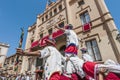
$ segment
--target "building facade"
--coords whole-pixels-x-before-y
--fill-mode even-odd
[[[3,67],[7,54],[8,50],[10,46],[9,45],[4,43],[0,43],[0,67]]]
[[[71,24],[74,26],[74,30],[77,34],[79,38],[83,41],[79,42],[80,46],[80,48],[85,47],[88,49],[89,54],[93,57],[95,61],[104,61],[108,59],[111,59],[115,61],[120,63],[120,43],[118,39],[117,40],[117,36],[119,33],[112,17],[106,5],[104,0],[58,0],[55,2],[53,2],[47,5],[45,11],[41,14],[38,15],[37,18],[36,22],[31,26],[28,29],[28,33],[26,43],[26,50],[31,50],[33,51],[41,49],[44,44],[44,38],[46,38],[51,32],[56,41],[57,48],[64,56],[64,50],[66,46],[66,36],[60,31],[55,29],[54,27],[56,26],[63,27],[67,24]],[[33,72],[39,64],[40,63],[41,63],[39,59],[35,57],[25,57],[23,61],[22,67],[22,71],[20,72],[23,72],[27,70]],[[79,55],[77,56],[81,57],[81,53],[79,50]],[[32,62],[32,63],[29,62],[33,61]],[[25,65],[28,64],[27,66]]]
[[[21,72],[22,60],[22,56],[19,57],[19,62],[20,63],[16,64],[17,55],[15,54],[12,55],[6,58],[4,65],[4,67],[2,69],[2,73],[6,74],[10,76],[15,76],[15,75],[20,73]]]

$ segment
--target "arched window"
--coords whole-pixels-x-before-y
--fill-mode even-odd
[[[40,34],[40,40],[43,36],[43,33]]]
[[[60,12],[62,9],[62,5],[58,5],[60,6],[58,7]]]
[[[57,25],[61,28],[65,27],[64,26],[64,22],[61,22],[61,23]]]
[[[44,16],[42,19],[42,22],[44,22]]]
[[[52,34],[53,30],[52,28],[47,31],[49,32],[47,33]]]
[[[85,43],[87,47],[89,55],[91,55],[95,61],[101,61],[102,59],[100,51],[97,43],[96,39],[91,40],[85,42]]]
[[[54,14],[57,14],[57,9],[55,7],[54,12]]]
[[[11,59],[11,64],[15,63],[14,62],[14,58]]]
[[[46,20],[48,19],[48,15],[45,16]]]
[[[52,17],[52,11],[49,13],[50,17]]]

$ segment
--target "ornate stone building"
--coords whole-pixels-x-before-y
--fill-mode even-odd
[[[4,43],[0,43],[0,67],[3,67],[7,54],[8,50],[10,46],[9,45]]]
[[[21,72],[22,60],[22,56],[19,57],[19,63],[16,65],[15,66],[16,62],[17,55],[15,54],[12,55],[6,58],[4,65],[4,67],[2,69],[3,73],[5,73],[11,75],[19,74]]]
[[[55,2],[53,2],[47,5],[45,11],[41,14],[38,15],[37,18],[36,22],[31,26],[28,29],[28,33],[26,43],[26,50],[31,50],[33,51],[41,49],[44,44],[44,40],[48,35],[52,33],[52,35],[56,40],[57,49],[64,55],[64,51],[66,43],[66,38],[63,32],[60,31],[55,29],[54,26],[64,27],[67,24],[72,24],[74,27],[74,31],[77,33],[78,37],[82,39],[82,42],[78,42],[80,43],[80,48],[85,47],[88,49],[89,54],[93,57],[95,61],[104,61],[108,59],[111,59],[117,61],[115,62],[120,62],[120,43],[118,39],[116,38],[118,37],[117,35],[119,34],[113,19],[106,5],[104,0],[58,0]],[[25,57],[23,61],[22,67],[22,71],[21,72],[28,70],[32,72],[34,71],[37,65],[39,65],[40,61],[40,59],[38,62],[38,59],[34,57]],[[81,58],[81,53],[79,50],[79,55]]]

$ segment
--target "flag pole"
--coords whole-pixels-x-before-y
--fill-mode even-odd
[[[19,44],[18,48],[22,48],[22,44],[24,35],[24,30],[25,29],[21,28],[21,34]]]
[[[21,29],[21,33],[19,43],[18,48],[22,48],[23,39],[24,35],[24,28],[19,28]],[[18,66],[17,65],[19,62],[19,55],[17,55],[15,64],[16,68],[15,67],[14,71],[17,71]]]

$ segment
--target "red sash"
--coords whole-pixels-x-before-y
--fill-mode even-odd
[[[94,78],[94,70],[96,63],[87,61],[87,63],[86,61],[83,65],[83,69],[86,74],[91,77]]]
[[[56,72],[52,74],[49,80],[60,80],[61,75],[60,74],[59,72]]]
[[[67,53],[76,54],[77,56],[78,50],[78,49],[75,44],[71,43],[73,44],[71,44],[65,49],[65,53]]]
[[[120,80],[120,76],[118,74],[118,76],[115,74],[111,72],[109,73],[108,74],[105,78],[105,80]]]

